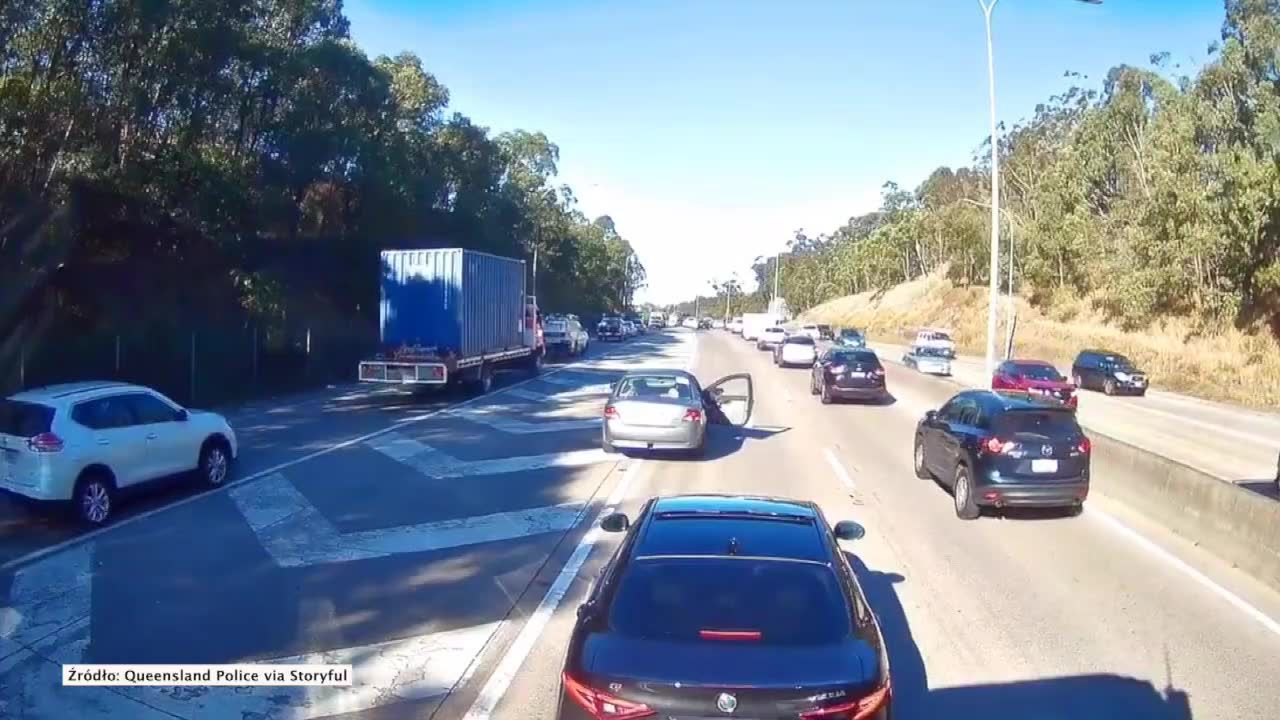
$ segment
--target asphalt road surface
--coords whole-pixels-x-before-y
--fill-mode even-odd
[[[1274,497],[1274,483],[1280,451],[1280,414],[1256,410],[1152,389],[1144,396],[1109,396],[1093,390],[1080,390],[1078,414],[1082,425],[1228,481]],[[991,387],[983,358],[963,356],[953,361],[953,381],[968,387]],[[871,346],[886,361],[899,362],[907,346],[871,342]],[[1058,367],[1059,371],[1070,377],[1070,367]]]
[[[919,414],[953,394],[955,385],[889,365],[890,404],[821,406],[808,392],[808,371],[775,369],[763,352],[725,332],[674,330],[595,350],[588,360],[537,379],[505,378],[502,390],[459,406],[413,403],[399,394],[331,393],[289,402],[296,424],[262,408],[235,485],[218,493],[162,495],[111,529],[67,542],[54,527],[0,573],[0,718],[410,718],[536,720],[555,717],[560,664],[577,604],[618,539],[591,529],[600,514],[615,506],[632,513],[653,494],[713,491],[777,494],[816,500],[830,519],[860,520],[869,536],[847,547],[887,635],[898,718],[1275,718],[1280,700],[1280,597],[1096,494],[1079,518],[1027,513],[960,522],[944,489],[910,471],[911,434]],[[690,367],[704,383],[744,370],[755,377],[756,413],[748,429],[716,429],[705,460],[606,456],[598,451],[598,418],[606,384],[626,367]],[[352,663],[353,688],[63,688],[60,663],[209,663],[242,661]]]

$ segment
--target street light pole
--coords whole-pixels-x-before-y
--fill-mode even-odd
[[[994,61],[991,17],[998,0],[978,0],[984,14],[987,45],[987,56],[989,87],[991,161],[991,226],[988,321],[987,334],[986,363],[988,374],[993,374],[996,366],[996,339],[999,269],[999,221],[1000,217],[999,194],[998,129],[996,111]],[[1084,4],[1101,5],[1104,0],[1075,0]],[[1011,294],[1008,305],[1012,314],[1013,300]],[[1012,295],[1012,280],[1010,280],[1010,292]]]
[[[987,375],[993,375],[996,364],[996,345],[999,268],[999,184],[997,118],[996,112],[994,62],[991,17],[998,0],[978,0],[984,12],[986,34],[989,87],[991,162],[991,216],[988,320],[987,326],[986,363]]]

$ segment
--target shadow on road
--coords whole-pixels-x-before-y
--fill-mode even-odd
[[[1275,478],[1262,480],[1249,480],[1237,481],[1236,485],[1261,495],[1273,499],[1280,499],[1280,494],[1277,487],[1277,480]]]
[[[720,426],[709,426],[706,447],[702,455],[695,456],[684,451],[619,449],[628,457],[651,457],[655,459],[690,462],[710,462],[730,455],[740,450],[747,440],[764,440],[776,435],[790,431],[790,427],[774,428],[735,428]]]
[[[1104,673],[930,689],[924,660],[915,641],[895,586],[904,581],[903,575],[871,569],[856,555],[846,551],[845,555],[852,566],[865,595],[879,621],[890,659],[893,690],[893,716],[898,720],[931,720],[942,718],[1003,720],[1192,720],[1188,694],[1172,686],[1159,690],[1149,682],[1119,675]]]

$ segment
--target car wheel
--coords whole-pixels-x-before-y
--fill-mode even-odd
[[[955,511],[958,518],[966,520],[972,520],[979,517],[980,510],[973,498],[973,490],[969,469],[964,465],[957,466],[953,492]]]
[[[812,374],[811,373],[810,387],[809,385],[810,394],[815,396],[819,394],[818,386]]]
[[[536,351],[532,353],[532,357],[529,362],[529,370],[531,375],[538,375],[541,373],[543,366],[543,353]]]
[[[821,388],[820,395],[820,400],[822,404],[827,405],[831,404],[833,399],[831,394],[829,385],[824,383]]]
[[[1103,389],[1104,393],[1109,396],[1114,395],[1116,391],[1115,381],[1109,378],[1104,381]]]
[[[220,487],[226,480],[229,474],[231,459],[229,449],[223,440],[216,438],[210,438],[202,448],[198,464],[199,479],[207,486],[213,488]]]
[[[1075,386],[1079,389],[1085,389],[1082,378],[1078,373],[1073,375],[1072,381]]]
[[[917,437],[914,442],[913,455],[913,465],[916,477],[922,479],[931,479],[932,475],[928,470],[925,463],[923,442],[921,438]]]
[[[114,508],[114,498],[115,492],[114,483],[107,473],[100,471],[88,471],[81,476],[73,492],[73,508],[78,521],[90,527],[99,527],[104,525],[111,519]]]
[[[1066,514],[1069,517],[1075,517],[1080,516],[1083,512],[1083,503],[1077,503],[1072,505],[1067,509]]]

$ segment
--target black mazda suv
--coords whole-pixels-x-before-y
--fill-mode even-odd
[[[603,530],[628,533],[581,605],[564,664],[558,712],[560,720],[596,720],[748,718],[792,718],[799,720],[883,720],[890,717],[889,663],[881,631],[838,541],[861,538],[864,529],[852,521],[839,522],[833,530],[813,503],[758,497],[702,495],[656,498],[648,501],[633,524],[622,514],[609,515],[602,523]]]
[[[978,518],[983,507],[1061,507],[1073,514],[1079,512],[1089,493],[1091,442],[1078,424],[1073,410],[1055,401],[1027,392],[971,390],[958,393],[938,410],[929,410],[916,426],[913,459],[915,474],[923,479],[934,478],[952,490],[956,515],[965,520]]]

